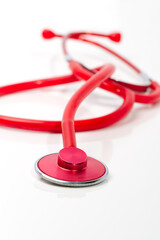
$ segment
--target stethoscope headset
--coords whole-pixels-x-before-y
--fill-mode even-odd
[[[63,141],[63,149],[56,153],[50,154],[43,157],[35,163],[35,170],[41,177],[50,182],[61,185],[68,186],[86,186],[96,184],[102,182],[108,176],[108,168],[101,162],[89,156],[82,150],[77,147],[75,132],[94,130],[107,127],[117,122],[126,116],[131,110],[135,102],[145,104],[153,104],[160,101],[160,87],[158,83],[152,80],[135,66],[123,57],[118,54],[114,51],[103,45],[87,38],[87,36],[94,36],[107,38],[118,43],[120,41],[121,37],[120,33],[103,34],[87,32],[81,32],[71,33],[65,36],[53,33],[52,31],[45,29],[42,34],[43,38],[50,39],[57,37],[62,38],[64,55],[73,74],[65,76],[43,79],[4,86],[0,88],[0,94],[1,96],[18,92],[52,86],[70,83],[78,81],[85,80],[85,83],[76,91],[67,104],[63,114],[62,121],[53,121],[24,119],[0,115],[0,125],[3,126],[28,130],[40,131],[56,133],[62,133]],[[113,55],[125,63],[139,75],[145,83],[143,84],[133,84],[117,80],[112,78],[115,68],[113,64],[107,64],[103,66],[92,69],[88,68],[71,57],[67,49],[67,43],[68,39],[72,39],[82,41],[99,47]],[[97,86],[119,96],[124,100],[120,107],[110,114],[94,118],[82,120],[74,120],[75,115],[78,108],[81,103]]]

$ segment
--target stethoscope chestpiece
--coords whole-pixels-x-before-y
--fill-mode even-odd
[[[64,148],[58,153],[47,155],[42,158],[35,163],[35,169],[38,174],[44,179],[55,184],[66,186],[77,187],[88,186],[92,185],[97,184],[105,180],[108,174],[108,168],[103,164],[99,161],[93,158],[87,156],[85,152],[79,148],[73,147]]]

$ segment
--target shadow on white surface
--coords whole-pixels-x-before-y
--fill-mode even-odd
[[[104,187],[110,180],[111,176],[109,174],[108,177],[105,181],[100,184],[95,185],[91,186],[83,187],[68,187],[62,186],[47,182],[46,180],[42,179],[38,176],[35,176],[35,173],[32,173],[32,176],[37,179],[36,180],[34,183],[35,188],[39,189],[41,191],[55,193],[57,196],[57,198],[72,198],[74,199],[79,198],[83,198],[87,196],[87,194],[91,193],[92,192],[96,192]]]

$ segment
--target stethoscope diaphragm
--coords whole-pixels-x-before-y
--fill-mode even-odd
[[[66,148],[62,149],[59,153],[56,153],[45,156],[39,160],[35,163],[35,169],[38,174],[44,179],[52,183],[64,186],[78,187],[94,185],[99,183],[103,181],[107,178],[108,173],[108,169],[104,164],[97,160],[93,158],[89,157],[80,149],[70,147],[72,148]]]

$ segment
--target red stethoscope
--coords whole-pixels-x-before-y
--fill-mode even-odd
[[[70,75],[52,78],[43,79],[32,81],[14,84],[6,86],[0,87],[0,94],[1,96],[18,92],[45,87],[64,84],[82,80],[86,81],[71,98],[67,104],[64,111],[62,121],[53,121],[24,119],[0,115],[0,125],[8,127],[30,130],[59,133],[62,132],[63,140],[63,148],[59,153],[55,153],[45,156],[36,162],[35,165],[36,172],[43,178],[48,181],[57,184],[67,186],[86,186],[96,184],[102,182],[108,176],[108,169],[104,164],[97,160],[86,155],[85,152],[77,147],[75,132],[94,130],[107,127],[120,120],[128,114],[132,108],[135,101],[136,102],[146,104],[153,104],[160,101],[160,88],[159,84],[149,78],[130,62],[118,54],[103,45],[89,39],[87,39],[87,36],[96,36],[109,38],[111,41],[119,42],[121,37],[120,33],[102,34],[87,32],[83,32],[71,33],[64,36],[56,34],[49,30],[44,30],[42,34],[45,39],[51,39],[55,37],[62,38],[63,44],[63,49],[66,59],[73,74]],[[134,70],[138,74],[141,76],[144,81],[144,85],[137,85],[128,83],[111,78],[111,77],[115,70],[114,65],[108,64],[94,69],[90,69],[78,62],[72,59],[67,49],[66,44],[69,38],[86,42],[99,47],[110,53],[121,60]],[[95,118],[83,120],[74,120],[74,117],[78,108],[81,103],[97,86],[105,90],[113,93],[123,98],[123,103],[117,110],[107,115]]]

